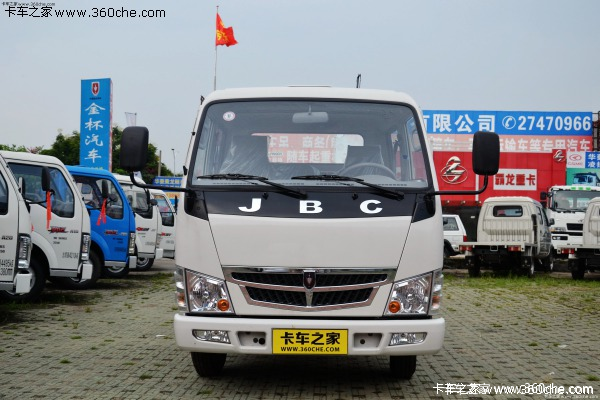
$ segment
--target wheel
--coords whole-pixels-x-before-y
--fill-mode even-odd
[[[549,254],[546,258],[542,260],[542,270],[546,272],[551,272],[553,271],[554,263],[554,254],[553,256],[554,251],[552,248]]]
[[[154,259],[152,258],[144,258],[138,257],[137,259],[136,266],[136,270],[142,271],[146,271],[150,269],[154,263]]]
[[[45,283],[48,277],[47,270],[44,265],[40,263],[37,259],[31,258],[29,266],[29,270],[32,274],[32,277],[30,285],[30,291],[27,293],[17,294],[12,291],[0,291],[0,298],[10,301],[19,302],[31,302],[38,299],[45,286]]]
[[[220,375],[223,369],[226,359],[227,354],[223,353],[208,353],[192,352],[191,355],[194,367],[198,375],[202,377],[212,377]]]
[[[532,278],[534,277],[535,271],[535,261],[533,257],[534,256],[523,256],[523,263],[522,265],[524,269],[524,271],[527,277]]]
[[[467,267],[469,275],[469,277],[475,278],[481,276],[481,262],[477,256],[471,256],[467,261]]]
[[[585,260],[581,259],[576,259],[578,260],[569,260],[569,269],[571,269],[572,278],[575,280],[580,280],[584,279],[585,271]]]
[[[364,167],[380,169],[383,173],[378,175],[388,176],[394,179],[396,179],[395,173],[390,169],[384,165],[377,163],[365,162],[361,163],[355,164],[343,169],[339,174],[343,176],[346,175],[354,176],[348,172]]]
[[[106,266],[102,270],[102,278],[117,279],[122,278],[128,275],[129,271],[129,266],[127,265],[123,267],[110,266]]]
[[[60,286],[66,289],[75,290],[83,290],[88,289],[94,287],[98,279],[100,278],[103,267],[103,264],[100,257],[93,250],[89,254],[89,258],[92,265],[92,275],[90,279],[83,279],[71,277],[59,277],[54,280]]]
[[[410,380],[416,370],[417,358],[414,354],[411,356],[390,356],[390,370],[393,376],[400,379],[405,380]]]

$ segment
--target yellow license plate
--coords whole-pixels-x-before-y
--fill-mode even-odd
[[[348,353],[348,330],[332,330],[328,329],[324,330],[316,329],[272,329],[273,344],[272,347],[273,354],[331,355],[344,354]]]

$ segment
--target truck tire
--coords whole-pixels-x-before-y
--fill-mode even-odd
[[[35,258],[31,258],[29,266],[29,270],[33,274],[30,286],[30,291],[27,293],[17,294],[13,291],[0,291],[0,298],[13,302],[23,303],[37,300],[44,288],[48,276],[46,267]]]
[[[416,354],[411,356],[390,356],[390,370],[393,377],[403,380],[410,380],[416,370],[417,358]]]
[[[554,263],[554,249],[552,248],[549,254],[546,258],[542,259],[542,270],[545,272],[551,272],[553,271]]]
[[[525,275],[530,278],[533,278],[535,273],[535,259],[531,256],[523,256],[522,265],[523,266]]]
[[[102,270],[102,277],[104,278],[113,279],[117,279],[122,278],[128,275],[129,271],[129,266],[127,265],[123,267],[107,266],[106,266]]]
[[[136,266],[136,270],[141,271],[147,271],[152,267],[154,260],[153,258],[142,258],[138,257],[137,259]]]
[[[103,264],[100,257],[92,250],[89,254],[89,259],[93,267],[92,270],[92,275],[90,279],[85,280],[77,278],[65,277],[57,277],[54,281],[58,285],[66,289],[75,290],[83,290],[88,289],[94,287],[99,278],[100,278],[103,267]]]
[[[584,279],[585,271],[585,260],[579,259],[575,259],[577,260],[570,260],[568,261],[569,269],[571,270],[572,278],[575,280],[582,280]]]
[[[469,277],[475,278],[481,276],[481,262],[478,256],[472,256],[467,258],[466,263],[467,261],[467,266]]]
[[[191,352],[191,355],[194,367],[197,373],[201,377],[214,377],[220,375],[223,369],[226,360],[227,354],[225,353],[211,353]]]

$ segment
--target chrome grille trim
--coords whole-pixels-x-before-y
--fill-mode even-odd
[[[305,268],[285,268],[223,267],[225,279],[228,283],[239,286],[248,304],[274,308],[301,311],[319,311],[363,307],[370,305],[380,287],[393,282],[396,272],[395,268],[378,269],[356,268],[346,268],[342,269],[332,268],[327,269]],[[317,285],[311,289],[306,289],[303,284],[302,276],[304,272],[316,272]],[[320,280],[329,284],[326,286],[319,286]],[[323,302],[328,304],[314,305],[315,298],[318,303]],[[333,305],[327,302],[337,301]],[[348,284],[342,284],[349,281],[354,283]],[[284,292],[291,292],[288,296]]]

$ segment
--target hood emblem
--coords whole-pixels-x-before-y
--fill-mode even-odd
[[[303,273],[303,283],[304,287],[308,290],[312,290],[316,285],[316,271],[312,270],[304,270]]]

